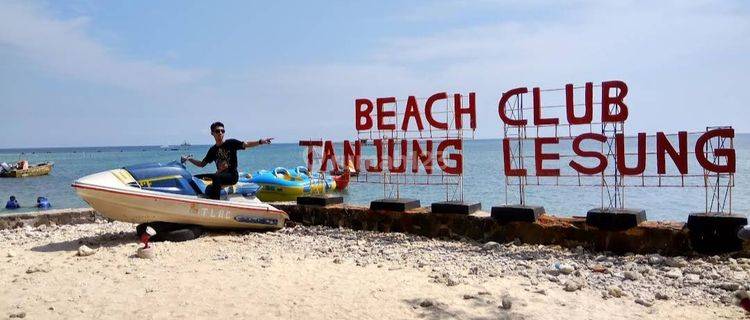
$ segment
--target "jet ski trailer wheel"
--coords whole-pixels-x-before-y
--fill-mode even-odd
[[[146,236],[145,242],[153,241],[154,242],[164,241],[179,242],[191,240],[198,238],[203,234],[203,228],[197,225],[183,224],[164,222],[151,222],[141,224],[136,227],[137,237],[143,241]],[[148,230],[150,226],[151,230]]]

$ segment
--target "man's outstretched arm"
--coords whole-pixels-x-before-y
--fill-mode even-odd
[[[245,141],[242,145],[246,148],[250,148],[265,144],[270,144],[271,142],[274,138],[266,138],[262,139],[249,141]]]
[[[191,157],[193,156],[182,156],[182,158],[183,162],[188,161],[192,163],[194,165],[201,168],[205,166],[206,164],[205,162],[196,160]]]

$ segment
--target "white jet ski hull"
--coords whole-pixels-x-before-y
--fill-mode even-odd
[[[210,228],[267,229],[282,229],[289,216],[284,212],[270,205],[253,198],[246,198],[238,195],[226,200],[217,200],[207,199],[196,196],[173,194],[142,189],[127,183],[133,178],[122,169],[116,169],[86,176],[74,182],[72,186],[80,197],[99,213],[113,220],[135,223],[157,222],[155,221],[198,225]]]

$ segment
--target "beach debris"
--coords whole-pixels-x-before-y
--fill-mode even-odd
[[[136,254],[137,257],[143,259],[153,259],[155,256],[155,252],[154,248],[150,246],[151,247],[142,247],[137,249]]]
[[[10,250],[8,252],[7,250],[6,257],[8,258],[12,258],[16,256],[16,253],[14,251]]]
[[[656,292],[655,297],[657,300],[669,300],[670,298],[670,296],[664,292],[660,291],[658,292]]]
[[[49,265],[36,265],[28,268],[26,271],[27,274],[41,273],[45,273],[49,272],[51,268],[50,269]]]
[[[681,257],[672,257],[670,258],[665,258],[664,263],[668,266],[676,268],[683,268],[689,266],[688,261]]]
[[[479,267],[477,266],[471,266],[469,269],[468,274],[471,275],[478,275],[479,273]]]
[[[498,250],[502,248],[502,247],[499,243],[491,241],[486,243],[481,247],[485,250]]]
[[[562,263],[560,263],[559,262],[555,264],[555,268],[561,273],[567,275],[568,275],[574,272],[576,268],[571,265]]]
[[[651,256],[648,258],[648,263],[652,265],[659,265],[663,264],[665,259],[660,255],[656,254]]]
[[[682,278],[683,274],[681,270],[676,268],[674,268],[666,273],[665,275],[670,278],[675,279],[677,279]]]
[[[607,267],[604,266],[600,264],[597,264],[590,266],[590,268],[593,272],[600,273],[605,273],[608,271]]]
[[[614,286],[609,286],[607,289],[607,293],[611,296],[617,298],[624,296],[624,292],[623,291],[620,287],[616,286],[612,285]]]
[[[697,274],[686,274],[684,278],[685,282],[692,284],[695,284],[700,282],[700,276]]]
[[[534,290],[531,292],[543,295],[546,295],[547,294],[545,289],[541,288],[539,289]]]
[[[419,304],[420,306],[424,308],[428,308],[433,306],[437,303],[431,299],[423,299]]]
[[[477,296],[470,294],[464,294],[463,297],[463,299],[467,300],[476,299],[477,297]]]
[[[95,249],[93,249],[85,245],[81,245],[78,250],[77,255],[82,257],[89,256],[90,256],[96,253],[98,251]]]
[[[727,291],[736,291],[740,289],[740,284],[731,282],[724,282],[718,284],[717,287]]]
[[[512,300],[509,295],[504,295],[501,300],[501,303],[500,308],[507,310],[511,309],[512,305]]]
[[[21,312],[11,313],[9,316],[9,318],[25,318],[26,316],[26,312],[24,311],[19,311]]]
[[[654,302],[653,300],[645,298],[637,298],[636,300],[635,298],[635,303],[642,305],[646,307],[650,307],[653,306]]]
[[[564,289],[565,291],[569,292],[573,292],[579,290],[583,287],[583,282],[577,279],[568,279],[563,283]]]
[[[546,273],[550,276],[556,277],[557,276],[560,274],[560,270],[553,266],[553,267],[546,270],[545,269],[545,273]]]
[[[440,276],[434,275],[430,277],[434,278],[434,282],[438,283],[442,283],[446,285],[447,286],[455,286],[459,284],[460,282],[453,276],[448,273],[442,273]]]
[[[341,258],[337,257],[333,259],[333,263],[336,264],[342,264],[343,262],[343,260]]]
[[[636,281],[642,277],[638,272],[632,271],[625,271],[623,274],[624,278],[627,280]]]

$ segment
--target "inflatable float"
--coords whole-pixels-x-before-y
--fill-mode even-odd
[[[343,190],[348,186],[349,180],[349,175],[347,172],[338,176],[327,176],[323,174],[315,172],[310,172],[305,166],[299,166],[292,169],[282,167],[278,167],[271,170],[261,170],[249,175],[241,173],[238,185],[249,185],[254,184],[260,187],[255,191],[255,196],[262,201],[295,201],[298,196],[313,194],[321,194],[334,191],[339,191]],[[250,188],[246,186],[243,188]]]

